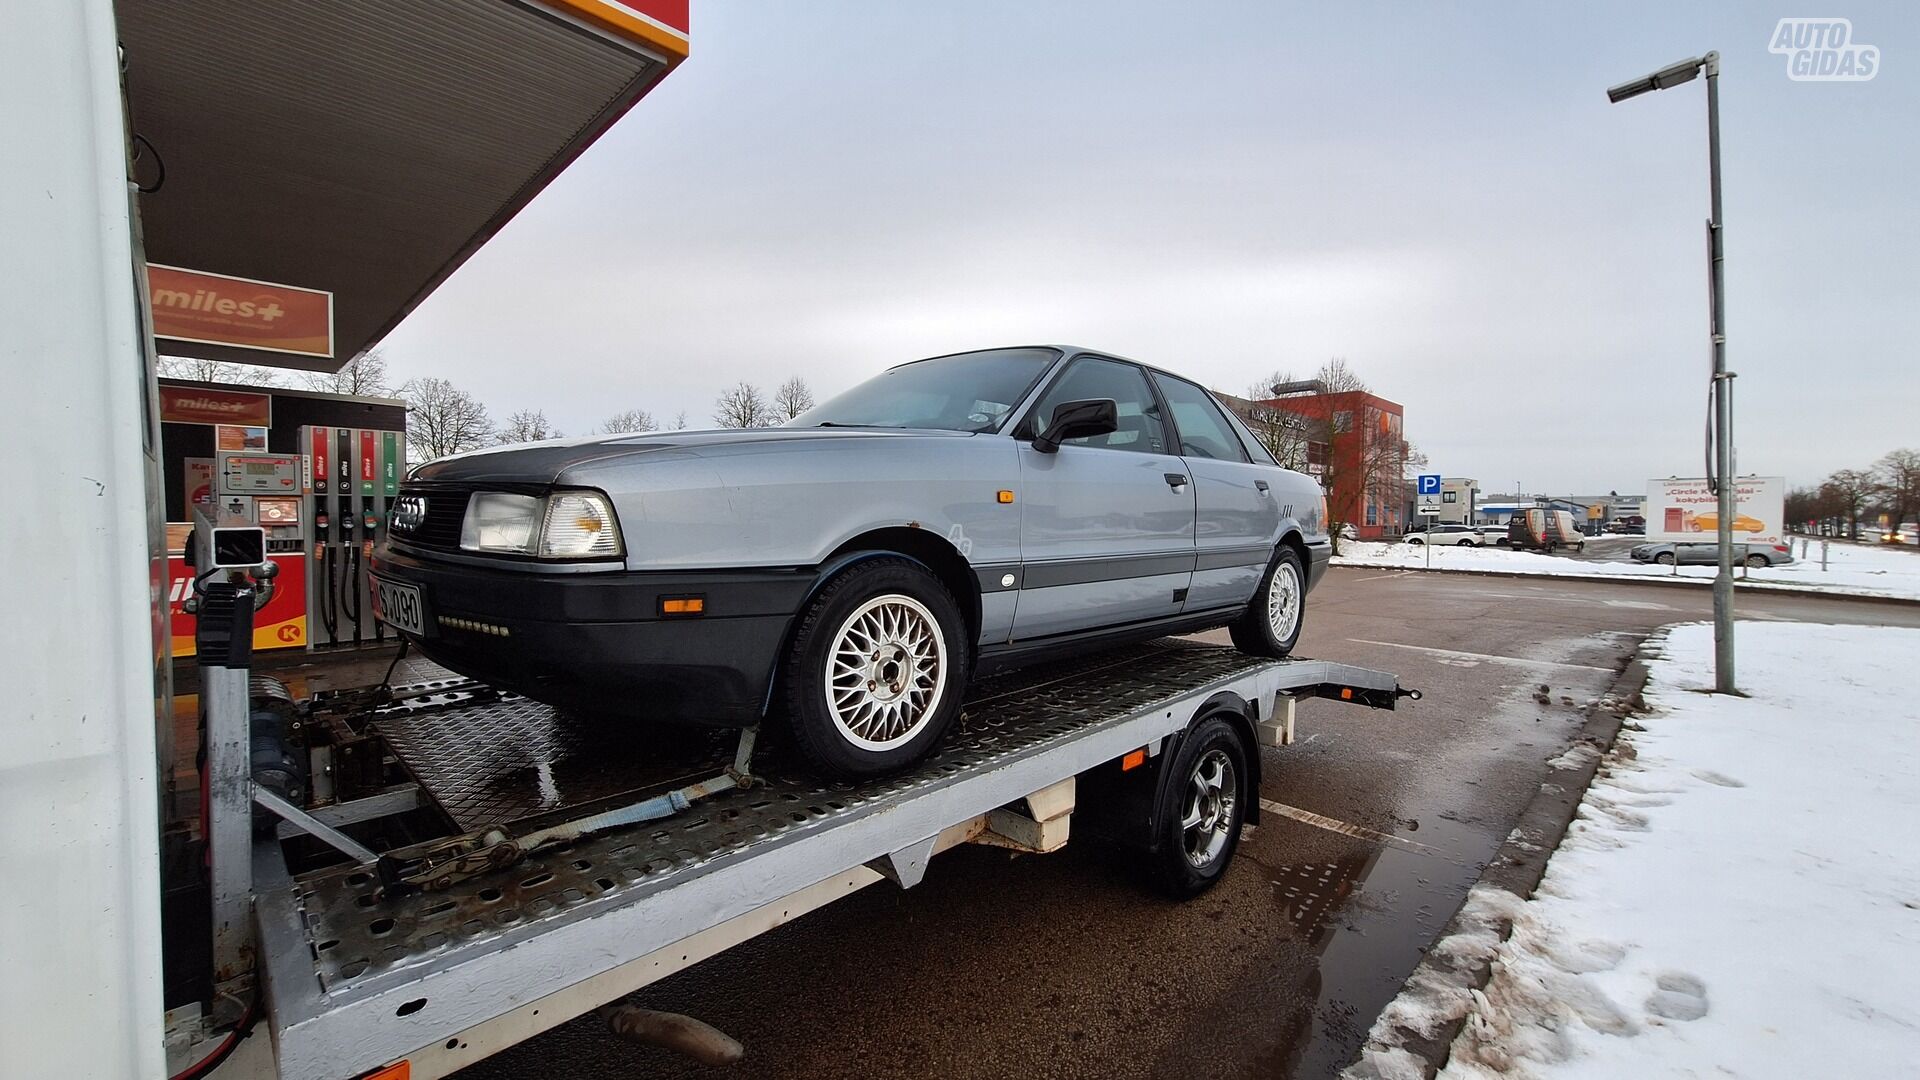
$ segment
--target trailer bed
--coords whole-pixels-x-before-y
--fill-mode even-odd
[[[1237,694],[1270,723],[1287,698],[1319,695],[1390,708],[1399,692],[1393,675],[1315,660],[1270,661],[1188,641],[1159,641],[979,681],[938,753],[907,775],[863,783],[823,783],[809,776],[776,744],[755,758],[756,787],[722,794],[674,817],[588,838],[443,891],[384,897],[366,871],[349,865],[291,878],[277,841],[261,841],[255,851],[256,914],[278,1075],[291,1078],[352,1076],[405,1057],[415,1077],[442,1075],[874,881],[915,885],[933,853],[979,835],[987,815],[1140,747],[1153,753],[1219,693]],[[374,721],[427,797],[460,829],[585,813],[724,760],[731,743],[690,735],[665,754],[635,744],[622,753],[603,731],[584,731],[547,707],[509,695],[479,701],[456,692],[423,696],[385,711]]]

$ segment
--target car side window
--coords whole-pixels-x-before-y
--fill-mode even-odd
[[[1185,456],[1249,463],[1250,458],[1216,400],[1203,388],[1180,379],[1155,372],[1153,376],[1172,413],[1181,441],[1181,453]]]
[[[1063,444],[1152,453],[1167,453],[1168,441],[1156,402],[1141,370],[1132,365],[1095,357],[1084,357],[1074,360],[1036,405],[1028,426],[1034,435],[1044,433],[1055,409],[1065,402],[1092,399],[1113,399],[1117,407],[1117,428],[1113,433],[1067,439]]]

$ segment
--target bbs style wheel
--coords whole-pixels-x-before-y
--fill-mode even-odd
[[[862,778],[893,772],[919,761],[934,747],[958,711],[970,671],[964,619],[944,585],[922,565],[904,557],[880,556],[860,560],[837,574],[817,592],[804,611],[785,659],[785,695],[789,720],[798,747],[817,771],[834,778]]]
[[[1246,609],[1229,627],[1230,638],[1240,651],[1257,656],[1280,658],[1288,656],[1297,642],[1303,624],[1306,578],[1300,557],[1291,546],[1282,545],[1271,561],[1258,589]]]

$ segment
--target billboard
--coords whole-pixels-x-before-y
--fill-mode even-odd
[[[1710,542],[1715,539],[1718,523],[1718,500],[1705,479],[1693,478],[1679,479],[1649,480],[1645,515],[1648,540]],[[1733,480],[1735,512],[1731,529],[1734,543],[1784,543],[1784,477],[1746,477]]]

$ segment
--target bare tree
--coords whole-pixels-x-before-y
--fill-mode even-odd
[[[1884,456],[1876,463],[1873,476],[1889,512],[1892,528],[1897,532],[1910,519],[1913,512],[1920,509],[1920,452],[1912,449],[1895,449]]]
[[[390,396],[393,390],[387,379],[387,362],[381,351],[376,348],[353,358],[334,373],[308,373],[302,380],[307,389],[318,392],[356,396]]]
[[[541,410],[520,410],[511,414],[496,434],[495,441],[501,445],[518,444],[562,437],[562,433],[552,425]]]
[[[775,394],[774,404],[784,419],[790,419],[813,407],[815,403],[813,395],[804,379],[796,375],[790,378],[779,387]]]
[[[687,416],[685,410],[680,410],[677,414],[674,422],[672,425],[672,430],[683,430],[688,427]]]
[[[1291,373],[1278,371],[1250,386],[1244,398],[1220,395],[1223,400],[1240,415],[1257,438],[1282,467],[1306,473],[1311,465],[1324,456],[1325,440],[1321,440],[1316,450],[1313,439],[1315,426],[1308,417],[1274,406],[1274,387],[1294,383]]]
[[[658,429],[658,425],[652,415],[644,409],[629,409],[614,415],[602,424],[601,433],[612,434],[654,431]]]
[[[270,387],[281,385],[279,372],[272,369],[243,364],[197,358],[163,356],[158,359],[157,372],[160,377],[201,382]]]
[[[1875,495],[1877,488],[1872,474],[1861,470],[1839,470],[1831,475],[1822,485],[1821,491],[1831,501],[1833,512],[1843,520],[1849,538],[1857,540],[1859,536],[1859,521],[1863,504]]]
[[[748,382],[742,381],[718,397],[713,420],[720,428],[758,428],[774,426],[779,418],[758,388]]]
[[[444,379],[422,378],[408,381],[400,389],[408,404],[407,434],[410,458],[422,462],[478,448],[486,444],[493,430],[485,407],[470,395]]]

